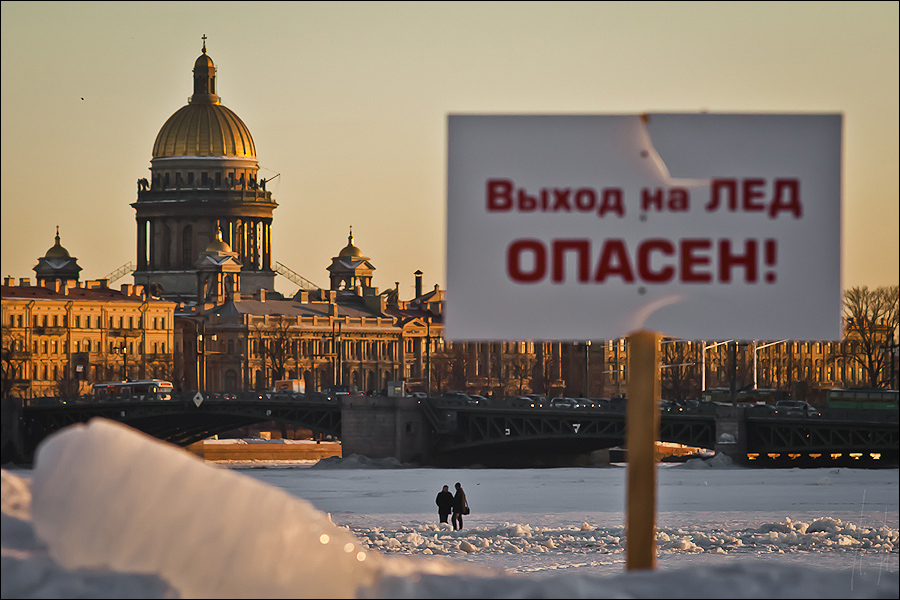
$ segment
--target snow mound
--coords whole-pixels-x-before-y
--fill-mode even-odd
[[[379,556],[370,554],[347,530],[338,527],[311,504],[240,473],[213,467],[185,451],[112,421],[97,418],[84,425],[73,425],[47,438],[38,448],[32,482],[32,517],[35,534],[48,546],[50,557],[67,570],[87,569],[159,575],[187,598],[232,597],[350,597],[373,580]]]
[[[738,468],[730,457],[721,453],[717,453],[712,457],[707,459],[701,458],[692,458],[679,465],[675,465],[670,468],[697,469],[722,468]]]
[[[30,520],[31,516],[31,492],[27,481],[14,475],[3,469],[0,481],[0,496],[2,496],[2,509],[3,513],[19,519]]]
[[[411,468],[411,465],[404,463],[393,457],[374,459],[364,456],[352,453],[349,457],[331,457],[320,460],[310,467],[313,469],[396,469]]]
[[[634,572],[608,577],[562,574],[538,578],[517,576],[486,577],[470,576],[463,579],[458,576],[422,574],[414,578],[392,576],[381,578],[365,598],[625,598],[885,598],[896,597],[897,586],[860,584],[849,591],[845,575],[823,570],[788,565],[774,564],[770,561],[744,562],[708,567]]]

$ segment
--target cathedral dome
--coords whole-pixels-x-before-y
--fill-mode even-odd
[[[255,145],[248,128],[235,113],[221,104],[200,103],[186,105],[170,117],[160,130],[153,147],[153,158],[162,158],[184,156],[223,156],[256,157]]]
[[[153,158],[186,157],[210,157],[227,156],[256,158],[255,145],[249,130],[242,120],[232,111],[221,104],[215,86],[216,68],[212,60],[206,53],[205,39],[202,53],[195,62],[193,71],[194,91],[187,105],[175,112],[166,122],[158,133],[153,148]]]

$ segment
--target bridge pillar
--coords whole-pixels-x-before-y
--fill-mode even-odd
[[[382,458],[393,457],[402,462],[425,462],[428,434],[424,416],[418,406],[418,399],[405,397],[365,396],[341,396],[341,432],[342,456],[346,457],[356,454],[372,458]]]
[[[25,451],[21,419],[23,402],[20,398],[7,397],[2,399],[2,418],[0,418],[0,444],[2,464],[13,463],[19,463],[24,464],[30,462]]]
[[[714,451],[728,456],[737,464],[747,464],[747,430],[746,411],[745,407],[729,406],[716,406],[716,434]]]

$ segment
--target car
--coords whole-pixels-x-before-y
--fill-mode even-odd
[[[777,411],[773,403],[757,402],[748,409],[748,413],[755,416],[773,416],[777,415]]]
[[[476,394],[472,394],[470,397],[470,404],[484,406],[488,404],[488,400],[485,396]]]
[[[534,408],[540,406],[540,404],[536,403],[534,399],[527,396],[515,396],[507,399],[507,403],[509,407],[518,408]]]
[[[700,408],[700,401],[693,399],[684,399],[677,403],[682,408],[681,412],[690,413],[698,412]]]
[[[775,409],[779,414],[793,416],[804,416],[809,417],[820,416],[819,411],[808,403],[804,401],[789,400],[791,401],[779,401],[775,403]]]
[[[676,402],[671,400],[666,400],[664,399],[660,401],[660,407],[661,411],[669,413],[679,412],[683,412],[683,408]]]
[[[466,405],[472,405],[477,404],[477,401],[473,401],[472,397],[468,393],[460,391],[448,391],[440,395],[439,402],[443,404],[459,406]]]
[[[577,409],[582,407],[582,405],[579,401],[574,398],[566,397],[555,397],[550,400],[549,406],[552,408]]]
[[[525,396],[533,400],[536,405],[541,405],[546,404],[547,400],[546,395],[533,393],[531,394],[526,394]]]

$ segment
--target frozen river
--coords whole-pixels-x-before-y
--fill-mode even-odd
[[[506,470],[486,469],[372,469],[320,468],[328,463],[351,462],[332,459],[315,468],[229,466],[308,501],[382,552],[415,554],[438,553],[450,559],[522,573],[577,572],[612,575],[624,571],[625,465],[585,468]],[[659,569],[746,559],[773,560],[898,577],[897,529],[900,506],[897,469],[782,469],[716,468],[698,460],[685,464],[662,464],[658,471],[658,527]],[[461,481],[472,510],[461,533],[439,528],[434,498],[444,484],[452,486]],[[458,549],[464,540],[476,549],[468,552]],[[884,540],[866,539],[866,535],[881,536]]]
[[[26,598],[160,598],[275,597],[456,598],[607,597],[640,598],[897,598],[900,503],[898,469],[754,469],[729,466],[720,457],[658,467],[657,570],[625,572],[625,466],[521,470],[404,468],[390,462],[351,457],[310,463],[209,463],[121,425],[100,419],[51,435],[39,449],[34,469],[3,468],[2,597]],[[472,510],[460,532],[438,522],[435,498],[442,486],[461,482]]]

